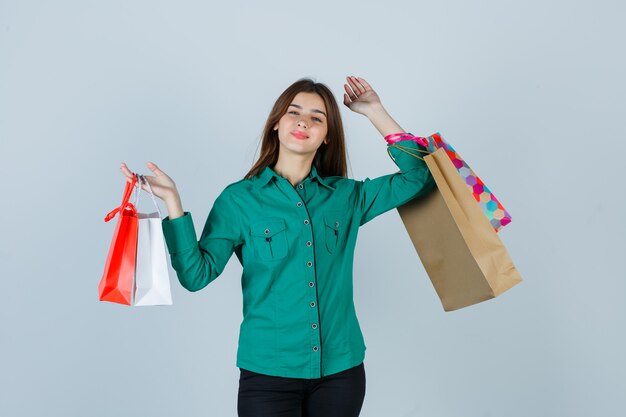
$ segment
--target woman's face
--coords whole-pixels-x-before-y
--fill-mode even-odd
[[[326,142],[327,128],[326,108],[322,99],[318,94],[312,93],[300,92],[294,98],[285,113],[274,127],[274,130],[278,130],[278,135],[280,143],[280,152],[305,155],[310,154],[314,155],[317,150],[322,143]]]

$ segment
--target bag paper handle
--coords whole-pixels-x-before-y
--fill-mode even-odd
[[[138,187],[135,190],[135,196],[134,203],[133,203],[136,209],[138,209],[139,195],[140,194],[142,189],[141,184],[143,183],[142,176],[138,174],[135,174],[137,178],[137,182],[139,183]]]
[[[387,151],[392,160],[396,159],[391,155],[390,148],[396,148],[417,158],[423,161],[424,161],[423,157],[413,153],[412,151],[422,152],[423,153],[430,154],[431,152],[419,149],[412,148],[403,146],[404,145],[400,145],[393,143],[395,144],[392,144],[387,147]]]
[[[160,218],[162,219],[162,214],[158,205],[155,199],[150,185],[145,176],[137,174],[138,180],[140,184],[140,185],[145,183],[149,189],[149,193],[154,204],[156,208]],[[139,186],[135,194],[135,201],[134,203],[136,208],[138,209],[139,205],[139,195],[141,192],[142,188],[143,187]]]
[[[106,222],[110,221],[119,211],[120,213],[125,209],[129,209],[136,213],[136,208],[132,203],[128,203],[137,179],[135,174],[131,182],[126,181],[126,184],[123,196],[121,205],[110,212],[105,216],[104,221]]]
[[[159,207],[156,201],[150,185],[145,176],[141,175],[141,179],[145,182],[147,186],[152,200],[156,208],[160,218],[162,218],[162,215]]]

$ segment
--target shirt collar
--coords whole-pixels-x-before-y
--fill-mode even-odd
[[[266,185],[274,178],[283,178],[278,174],[268,165],[256,176],[256,183],[258,187],[262,187]],[[322,185],[334,191],[334,188],[329,185],[322,177],[318,175],[315,165],[312,165],[308,178],[315,179]]]

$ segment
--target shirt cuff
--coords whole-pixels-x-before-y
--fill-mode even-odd
[[[410,139],[399,141],[393,144],[387,144],[387,150],[392,159],[399,168],[404,172],[414,168],[426,166],[426,162],[422,159],[431,152],[428,149],[414,141]],[[400,146],[404,148],[403,150],[396,148],[394,145]],[[417,150],[428,151],[426,152],[420,152]]]
[[[162,221],[162,228],[169,253],[172,254],[179,252],[185,251],[197,246],[196,233],[191,214],[190,212],[184,212],[183,216],[170,220],[168,215]]]

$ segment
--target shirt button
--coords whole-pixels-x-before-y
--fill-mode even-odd
[[[264,232],[265,234],[269,234],[270,232],[270,230],[269,229],[265,229]]]
[[[310,247],[312,244],[312,242],[311,241],[307,241],[306,244],[306,245]]]
[[[303,189],[303,184],[299,184],[298,187],[299,189]]]
[[[315,307],[315,305],[316,305],[314,301],[313,300],[310,304],[311,307]]]
[[[338,227],[339,226],[339,222],[337,220],[335,223],[335,227]]]
[[[312,325],[312,329],[317,329],[317,324],[313,323]]]
[[[307,264],[308,267],[311,267],[312,266],[312,262],[310,261],[308,261]]]
[[[314,352],[317,352],[318,351],[318,347],[316,346],[314,346],[313,349]]]
[[[297,207],[301,207],[302,206],[302,202],[298,202],[297,205]]]
[[[309,287],[313,287],[315,285],[314,282],[309,282]]]
[[[309,224],[309,220],[307,219],[305,219],[304,222],[305,225],[308,225]]]

